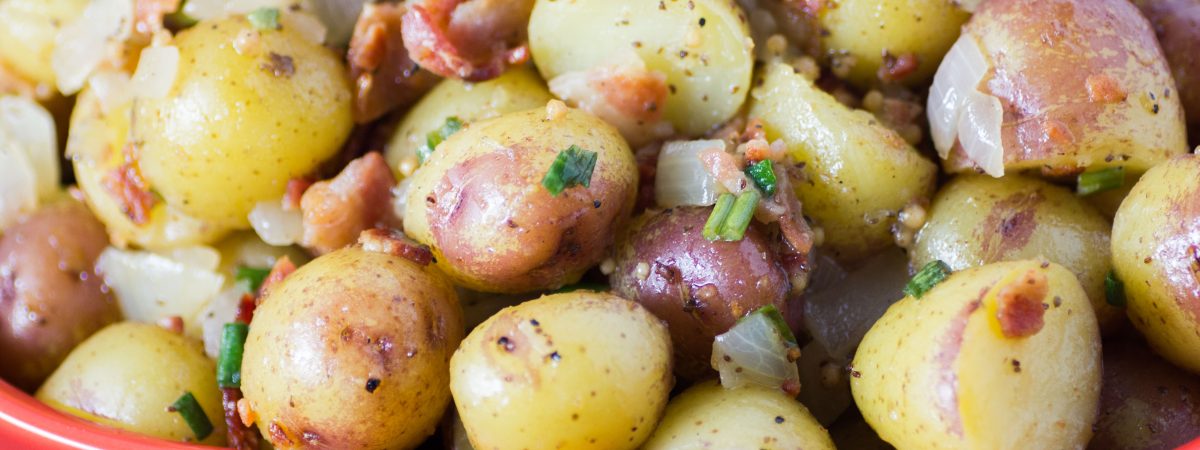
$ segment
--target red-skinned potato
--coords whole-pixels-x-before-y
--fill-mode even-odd
[[[714,337],[727,331],[743,316],[763,306],[774,305],[781,311],[787,312],[786,297],[790,288],[788,278],[766,234],[753,222],[742,239],[736,242],[708,241],[701,233],[712,208],[683,207],[657,212],[648,212],[637,218],[632,226],[618,241],[615,269],[609,277],[615,294],[638,302],[667,323],[674,344],[675,372],[683,379],[694,380],[712,372],[710,361]]]
[[[1121,336],[1104,342],[1104,369],[1099,419],[1096,426],[1096,433],[1089,445],[1091,450],[1169,450],[1195,439],[1200,428],[1200,378],[1174,367],[1155,355],[1135,336]]]
[[[1135,2],[1149,20],[1158,37],[1179,90],[1179,95],[1189,123],[1193,128],[1193,132],[1200,132],[1200,50],[1200,3],[1193,0],[1140,0]],[[1199,137],[1193,136],[1193,142]]]
[[[23,389],[32,390],[54,371],[73,348],[100,328],[120,320],[121,314],[118,305],[94,269],[96,259],[109,242],[103,226],[81,202],[65,199],[26,216],[5,230],[0,241],[0,353],[9,361],[0,365],[0,377]]]

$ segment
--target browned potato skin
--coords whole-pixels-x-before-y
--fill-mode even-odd
[[[619,238],[615,269],[609,279],[615,294],[638,302],[667,323],[674,345],[676,375],[687,380],[695,380],[713,372],[710,363],[714,337],[730,329],[740,317],[763,306],[774,305],[786,315],[786,296],[790,288],[787,276],[765,234],[753,222],[742,240],[735,242],[709,242],[700,234],[712,208],[685,207],[656,212],[651,211],[639,216],[629,230]],[[643,264],[645,278],[639,276],[638,266]]]
[[[1046,176],[1072,176],[1087,169],[1124,165],[1133,173],[1141,173],[1157,163],[1188,150],[1182,108],[1163,53],[1146,18],[1127,0],[1020,0],[983,2],[964,30],[964,35],[975,37],[994,66],[979,85],[980,91],[999,98],[1004,109],[1002,136],[1005,169],[1017,171],[1039,170]],[[947,171],[974,171],[974,167],[957,144],[946,162]],[[1097,89],[1096,99],[1089,95],[1089,77],[1097,87],[1108,81],[1115,89]]]
[[[1200,53],[1197,49],[1200,44],[1200,3],[1193,0],[1141,0],[1135,2],[1149,20],[1158,37],[1160,43],[1180,92],[1181,101],[1189,123],[1193,128],[1192,132],[1200,132]],[[1193,142],[1200,138],[1193,135]]]
[[[53,372],[73,348],[100,328],[120,320],[121,316],[117,303],[94,270],[95,260],[109,243],[104,227],[81,202],[68,199],[47,206],[23,218],[16,224],[5,230],[0,241],[0,353],[7,362],[0,365],[0,377],[20,388],[31,391]]]
[[[1169,450],[1195,439],[1200,428],[1200,378],[1170,365],[1154,354],[1136,336],[1122,336],[1105,342],[1103,347],[1104,357],[1100,413],[1096,432],[1088,447],[1093,450]]]
[[[257,424],[264,436],[278,447],[363,448],[414,448],[434,431],[450,400],[448,360],[464,336],[462,312],[451,284],[430,266],[421,266],[407,259],[355,246],[329,253],[300,268],[271,290],[254,315],[245,349],[242,391],[258,417]],[[379,380],[372,391],[367,390],[371,379]]]

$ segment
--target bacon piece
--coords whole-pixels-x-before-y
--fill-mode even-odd
[[[441,76],[471,81],[484,81],[499,76],[507,66],[525,62],[530,57],[526,42],[526,31],[534,0],[424,0],[412,4],[403,19],[404,44],[412,58],[423,67]]]
[[[420,68],[409,56],[402,34],[402,18],[406,9],[401,5],[390,3],[367,3],[364,7],[355,26],[347,55],[347,60],[354,83],[354,114],[356,122],[365,123],[375,119],[395,108],[410,105],[439,81],[435,75]]]
[[[284,196],[282,200],[282,205],[285,210],[294,210],[300,208],[300,202],[304,193],[314,184],[313,180],[306,177],[301,177],[288,180]]]
[[[919,67],[919,61],[917,57],[914,53],[905,53],[898,56],[893,55],[885,50],[883,54],[883,63],[877,72],[878,78],[886,83],[900,81],[915,72]]]
[[[997,308],[996,315],[1002,332],[1005,337],[1012,338],[1030,337],[1040,331],[1044,325],[1044,317],[1045,308],[1042,303],[1048,293],[1049,288],[1047,277],[1039,270],[1031,269],[1009,285],[1002,288],[997,294]]]
[[[272,288],[296,270],[295,264],[285,255],[278,259],[259,288],[257,301],[248,305],[244,296],[239,306],[238,315],[238,320],[248,324],[251,322],[254,311],[259,303],[268,295]]]
[[[400,220],[395,215],[392,204],[393,196],[391,189],[396,182],[383,157],[377,152],[372,152],[349,163],[343,171],[331,180],[317,182],[306,191],[301,199],[304,232],[301,245],[321,255],[355,243],[361,232],[370,228],[400,227]]]
[[[227,426],[227,439],[229,447],[241,450],[255,450],[259,448],[260,437],[256,429],[249,426],[242,421],[238,408],[239,401],[243,398],[240,388],[221,388],[223,413],[225,422]]]
[[[109,172],[104,178],[102,182],[105,188],[114,196],[115,200],[122,212],[136,225],[143,225],[147,223],[151,212],[158,200],[150,191],[148,185],[136,167],[130,163],[126,163]]]
[[[362,232],[358,241],[364,250],[384,253],[404,258],[423,266],[430,264],[433,260],[433,256],[429,247],[414,241],[396,229],[370,229]]]
[[[727,152],[722,148],[713,148],[700,152],[699,157],[705,170],[710,174],[730,192],[734,194],[740,194],[750,185],[742,170],[741,165],[736,156]]]
[[[673,134],[673,129],[670,124],[662,120],[662,112],[669,93],[665,75],[659,72],[646,69],[643,62],[634,55],[630,63],[598,67],[591,70],[565,73],[551,80],[548,84],[550,91],[571,105],[591,113],[615,126],[632,146],[637,147]]]

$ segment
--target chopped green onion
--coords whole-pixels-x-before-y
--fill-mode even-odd
[[[766,305],[737,320],[739,323],[745,320],[749,317],[757,314],[762,315],[769,321],[784,340],[786,342],[794,346],[798,345],[797,340],[791,330],[781,313],[774,305]]]
[[[235,281],[246,283],[246,287],[249,292],[257,292],[265,279],[269,274],[271,270],[270,268],[243,267],[236,268]]]
[[[168,409],[169,412],[178,412],[193,432],[197,441],[201,441],[210,435],[213,430],[213,426],[209,419],[205,414],[193,394],[190,391],[185,393],[174,402]]]
[[[757,187],[768,197],[773,196],[777,190],[777,180],[773,168],[773,162],[765,159],[747,167],[745,171],[748,177],[752,179]]]
[[[1077,194],[1084,196],[1103,191],[1119,188],[1124,184],[1125,175],[1123,167],[1114,167],[1110,168],[1082,173],[1077,178]]]
[[[253,27],[260,30],[277,30],[281,29],[280,18],[280,10],[277,8],[261,7],[248,14],[247,18]]]
[[[451,116],[446,118],[442,126],[435,130],[426,134],[426,143],[417,149],[418,162],[424,163],[429,157],[438,145],[462,129],[464,124],[457,116]]]
[[[1114,272],[1110,271],[1105,278],[1106,301],[1109,305],[1117,307],[1125,307],[1127,302],[1123,281],[1118,278]]]
[[[940,260],[935,260],[925,265],[908,283],[903,290],[905,294],[919,299],[926,293],[949,276],[951,270],[947,264]]]
[[[723,241],[740,241],[744,236],[745,232],[748,227],[758,203],[761,198],[761,194],[754,190],[747,190],[738,196],[729,215],[721,227],[720,236]]]
[[[567,149],[560,152],[550,167],[542,181],[542,185],[555,197],[568,187],[579,186],[590,187],[590,182],[598,156],[597,153],[573,145]]]
[[[248,325],[244,323],[225,323],[223,329],[218,360],[217,377],[219,388],[235,388],[240,387],[241,377],[241,369],[245,342],[248,332]]]
[[[716,241],[720,236],[720,232],[723,225],[732,209],[735,202],[735,197],[731,194],[726,193],[719,196],[710,215],[703,228],[702,234],[704,238],[710,241]]]

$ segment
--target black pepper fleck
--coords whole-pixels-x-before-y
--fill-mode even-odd
[[[497,343],[504,348],[504,350],[508,352],[512,352],[515,348],[515,344],[509,338],[505,336],[498,339]]]
[[[704,27],[706,24],[706,18],[701,17],[699,20],[699,25],[700,27]]]
[[[368,393],[374,393],[380,384],[381,380],[374,378],[369,378],[366,383],[365,388]]]
[[[776,416],[774,420],[776,424],[781,424],[785,422],[785,419],[781,416]]]

